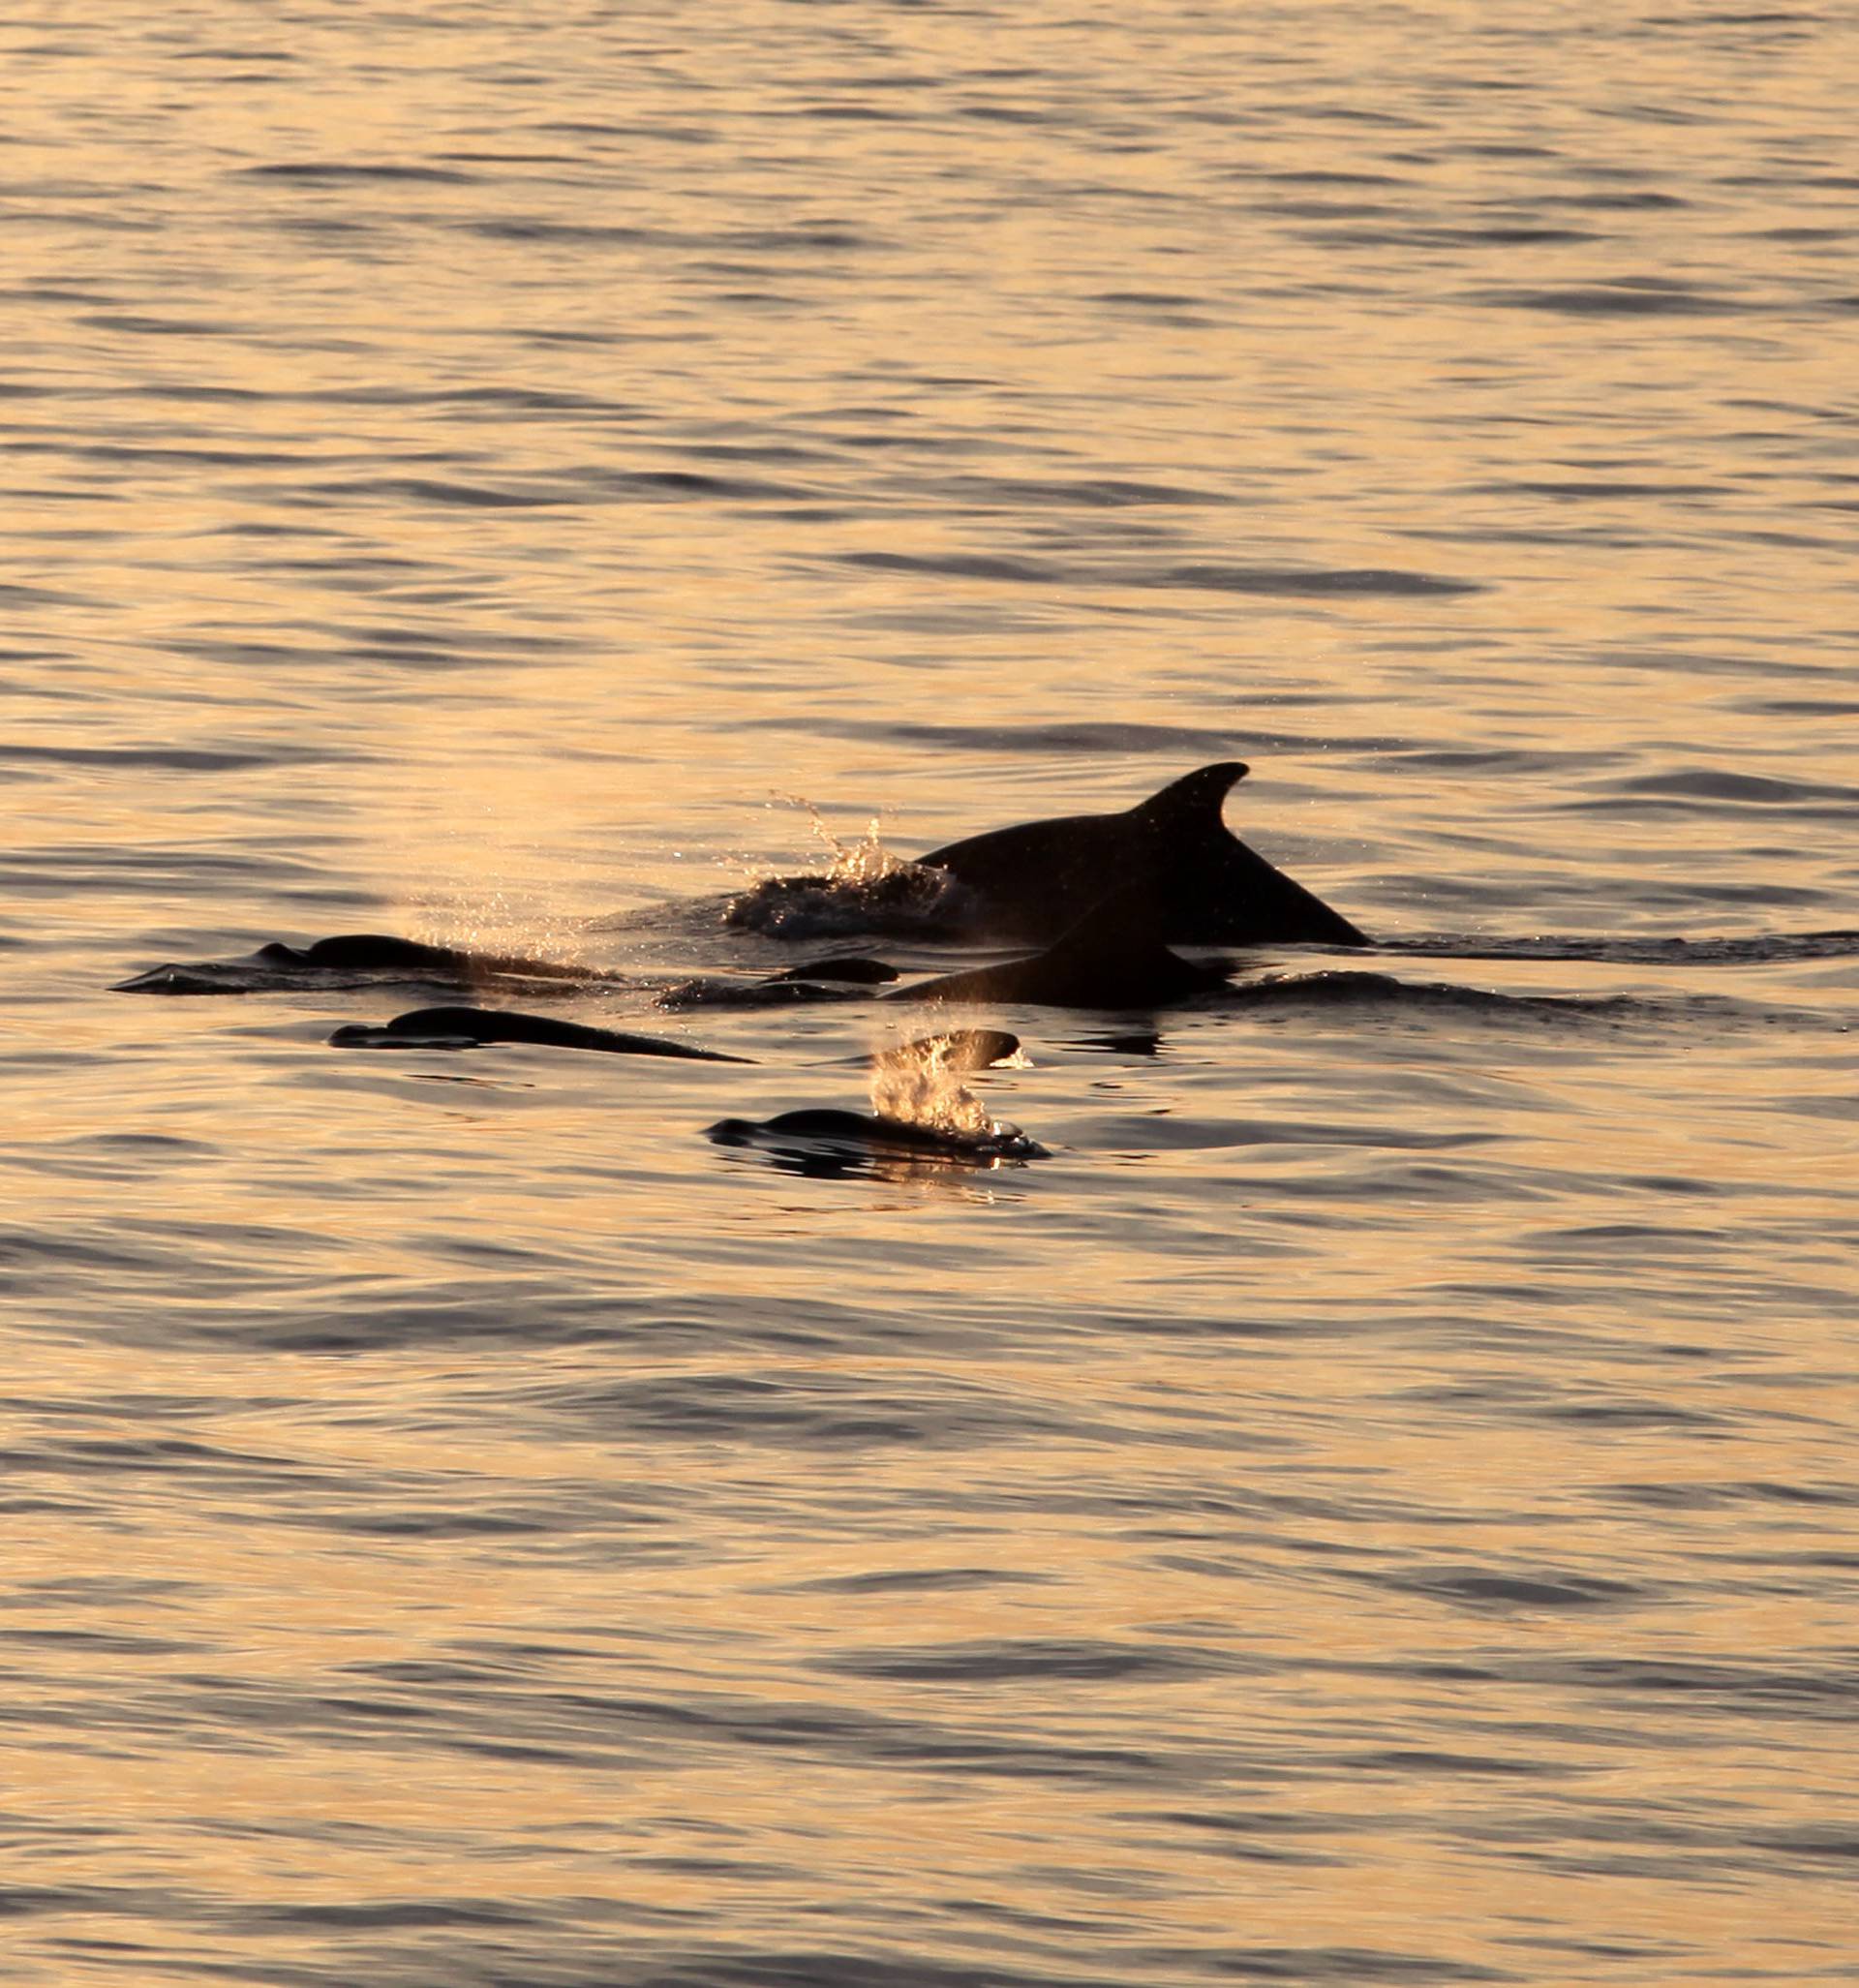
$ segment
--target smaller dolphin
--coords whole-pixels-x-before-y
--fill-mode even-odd
[[[988,1131],[962,1131],[838,1109],[813,1108],[786,1112],[765,1121],[727,1117],[707,1128],[707,1138],[725,1147],[757,1147],[808,1174],[841,1175],[860,1163],[899,1160],[989,1167],[1051,1155],[1016,1127],[995,1123]]]
[[[329,1045],[342,1048],[393,1049],[461,1049],[497,1044],[533,1044],[580,1050],[743,1064],[751,1060],[675,1041],[514,1012],[452,1005],[411,1011],[381,1025],[346,1024],[331,1033]]]
[[[890,1000],[1018,1003],[1098,1009],[1150,1009],[1224,987],[1233,968],[1192,963],[1163,943],[1165,912],[1148,892],[1125,889],[1093,907],[1051,947],[1031,957],[947,975],[897,990],[881,997]]]
[[[286,967],[337,970],[420,971],[429,969],[464,976],[481,972],[579,981],[606,978],[599,969],[568,963],[438,945],[388,934],[342,934],[316,941],[303,950],[276,941],[258,948],[255,959]]]
[[[624,985],[624,975],[573,963],[432,944],[386,934],[363,933],[330,936],[301,948],[274,941],[263,945],[243,960],[160,965],[115,985],[110,991],[185,994],[240,994],[305,985],[364,984],[382,976],[471,986],[501,978],[548,981],[576,986]]]
[[[411,1011],[381,1025],[350,1024],[339,1026],[328,1039],[332,1047],[376,1049],[461,1049],[510,1043],[747,1064],[753,1060],[675,1041],[510,1011],[463,1006],[442,1006]],[[849,1064],[886,1071],[932,1065],[952,1075],[969,1073],[1006,1061],[1020,1052],[1020,1038],[1008,1032],[986,1029],[960,1029],[917,1039],[867,1055],[845,1059]]]
[[[582,964],[439,945],[386,934],[365,933],[326,937],[302,948],[279,942],[266,943],[243,960],[160,965],[115,985],[111,991],[181,994],[244,994],[308,986],[365,986],[391,979],[453,986],[469,993],[503,982],[547,982],[569,990],[629,987],[637,983],[625,973]],[[897,968],[864,956],[840,955],[789,967],[754,982],[701,977],[662,989],[657,1004],[669,1008],[708,1005],[760,1006],[864,998],[863,991],[899,978]]]
[[[768,976],[766,985],[792,982],[822,982],[873,986],[894,982],[900,977],[898,969],[886,963],[864,956],[845,954],[793,966]]]

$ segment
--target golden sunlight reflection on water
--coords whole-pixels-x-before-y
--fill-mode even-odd
[[[1830,10],[878,8],[298,10],[272,19],[195,1],[0,25],[5,626],[9,1133],[0,1141],[9,1968],[24,1982],[560,1983],[563,1988],[1192,1988],[1221,1980],[1645,1984],[1830,1978],[1850,1964],[1854,1284],[1853,947],[1853,915],[1850,23]],[[768,872],[883,862],[1012,821],[1126,808],[1196,765],[1242,757],[1230,825],[1388,945],[1356,960],[1266,948],[1238,978],[1367,969],[1396,985],[1139,1015],[1021,1008],[935,1018],[1021,1034],[1024,1056],[960,1079],[976,1114],[1023,1125],[1049,1156],[985,1172],[883,1162],[810,1177],[702,1137],[721,1117],[899,1103],[868,1059],[921,1025],[867,1005],[656,1007],[668,980],[752,981],[797,950],[722,927],[720,901]],[[630,977],[528,1005],[750,1057],[730,1067],[534,1047],[337,1055],[328,1034],[458,994],[391,977],[186,998],[104,991],[147,968],[371,930],[584,961]],[[817,944],[941,969],[949,947],[837,933]]]

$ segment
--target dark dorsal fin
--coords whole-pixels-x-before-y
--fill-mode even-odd
[[[1199,769],[1171,783],[1129,810],[1131,815],[1166,834],[1187,836],[1220,831],[1222,824],[1222,808],[1228,792],[1250,772],[1243,762],[1220,762]]]

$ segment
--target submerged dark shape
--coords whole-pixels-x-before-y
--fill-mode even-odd
[[[900,977],[899,969],[883,962],[864,956],[837,956],[797,965],[769,976],[771,983],[814,981],[869,986],[893,983]]]
[[[727,1117],[707,1128],[707,1137],[720,1146],[760,1147],[808,1173],[838,1174],[857,1163],[898,1159],[984,1167],[1049,1156],[1046,1150],[1011,1125],[994,1124],[983,1131],[957,1130],[839,1109],[812,1108],[785,1113],[764,1121]]]
[[[114,986],[111,991],[179,994],[247,993],[280,985],[327,984],[347,978],[390,975],[472,986],[499,979],[518,979],[578,985],[613,984],[623,977],[600,969],[555,961],[440,945],[386,934],[363,933],[330,936],[301,948],[279,942],[266,943],[243,960],[160,965]]]
[[[580,980],[604,978],[598,969],[513,955],[484,953],[382,934],[344,934],[319,940],[302,950],[276,941],[259,948],[255,958],[279,965],[338,970],[390,970],[433,968],[462,974],[479,971],[518,974],[528,977]]]
[[[1345,969],[1299,975],[1268,976],[1228,991],[1224,1004],[1249,1011],[1379,1010],[1390,1014],[1445,1013],[1469,1017],[1538,1022],[1583,1018],[1619,1022],[1656,1011],[1656,1003],[1631,995],[1559,995],[1521,994],[1436,981],[1408,981],[1386,973]],[[1689,1005],[1694,1013],[1700,1004],[1695,997]]]
[[[332,1047],[378,1049],[459,1049],[497,1044],[531,1044],[609,1053],[736,1063],[751,1060],[671,1040],[515,1012],[448,1005],[412,1011],[381,1025],[346,1025],[337,1028],[328,1039]]]
[[[655,996],[655,1006],[669,1010],[722,1006],[756,1007],[807,1002],[848,1001],[863,998],[865,990],[899,979],[899,969],[879,961],[860,956],[841,956],[797,965],[750,982],[703,975],[666,987]]]
[[[1540,934],[1508,938],[1417,937],[1384,943],[1384,950],[1418,957],[1454,960],[1560,961],[1694,966],[1786,963],[1844,957],[1859,953],[1859,930],[1836,929],[1812,932],[1700,938],[1623,934],[1597,936]]]
[[[894,991],[882,998],[890,1000],[1021,1003],[1097,1009],[1149,1009],[1225,987],[1233,968],[1226,965],[1204,965],[1185,959],[1163,942],[1164,911],[1147,891],[1124,889],[1093,907],[1049,949],[1027,958],[951,974]]]
[[[1261,857],[1227,830],[1221,813],[1225,797],[1250,770],[1242,762],[1221,762],[1196,770],[1122,812],[1067,817],[995,830],[944,846],[917,859],[919,865],[948,872],[981,902],[990,930],[1035,940],[1062,934],[1110,890],[1141,890],[1155,901],[1163,939],[1191,944],[1311,943],[1354,947],[1372,943],[1359,929]]]

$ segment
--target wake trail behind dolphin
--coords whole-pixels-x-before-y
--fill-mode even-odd
[[[1793,963],[1859,955],[1859,930],[1833,930],[1810,933],[1694,938],[1678,937],[1549,935],[1467,939],[1442,935],[1404,939],[1380,938],[1375,943],[1375,952],[1420,958],[1476,961],[1551,961],[1576,963],[1659,965],[1734,965]]]

